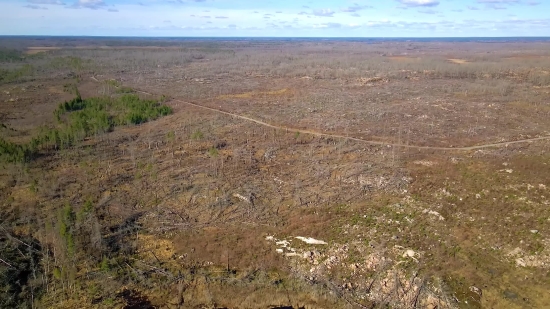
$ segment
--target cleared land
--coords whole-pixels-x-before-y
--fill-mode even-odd
[[[550,43],[339,42],[215,41],[51,39],[44,41],[29,38],[0,40],[2,65],[0,77],[0,247],[0,307],[31,306],[49,308],[301,308],[549,308],[550,270]],[[78,89],[83,101],[75,100]]]

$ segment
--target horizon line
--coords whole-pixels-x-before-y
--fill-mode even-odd
[[[423,39],[472,38],[477,38],[482,39],[486,38],[490,39],[523,38],[546,38],[550,39],[550,36],[374,36],[370,37],[366,36],[325,36],[327,37],[319,36],[156,36],[146,35],[142,36],[132,35],[68,35],[56,34],[52,35],[30,34],[23,35],[19,34],[0,34],[0,38],[5,37],[73,37],[80,38],[78,37],[95,38],[211,38],[215,39],[232,38],[247,38],[280,39]]]

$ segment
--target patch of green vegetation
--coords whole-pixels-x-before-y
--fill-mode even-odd
[[[57,69],[70,69],[78,71],[82,70],[85,66],[91,63],[91,60],[81,59],[83,58],[77,57],[68,56],[66,57],[58,57],[53,59],[50,64],[52,68]]]
[[[371,215],[370,216],[357,214],[353,214],[349,220],[349,224],[353,226],[355,225],[370,226],[376,223],[376,222],[375,218]]]
[[[135,91],[135,90],[129,87],[122,86],[117,88],[116,93],[126,94],[130,93],[134,93]]]
[[[100,270],[106,272],[110,270],[111,268],[109,262],[109,260],[105,257],[104,256],[100,264]]]
[[[19,51],[14,49],[0,48],[0,62],[10,62],[21,61],[23,58],[22,53]]]
[[[82,222],[87,215],[93,212],[93,204],[91,200],[91,199],[88,198],[81,209],[80,210],[77,214],[76,217],[77,222]]]
[[[9,70],[0,68],[0,83],[4,83],[13,82],[19,80],[23,77],[28,76],[32,76],[34,70],[32,66],[28,64],[26,64],[21,67],[17,69]]]
[[[114,87],[118,87],[120,86],[120,82],[116,81],[118,80],[112,79],[108,79],[103,81],[106,85]]]
[[[191,136],[192,139],[196,140],[200,140],[204,138],[204,134],[199,130],[198,130],[194,132]]]
[[[166,134],[166,138],[168,142],[173,143],[175,140],[175,133],[174,131],[170,131]]]
[[[0,159],[9,162],[28,162],[41,147],[60,149],[66,148],[88,137],[105,133],[110,131],[116,126],[138,124],[144,123],[172,113],[171,107],[160,104],[154,100],[144,100],[135,95],[126,94],[116,98],[106,97],[97,97],[82,99],[77,89],[75,98],[59,105],[54,114],[59,124],[56,128],[45,128],[27,144],[21,145],[0,138]]]
[[[8,141],[0,137],[0,161],[9,162],[7,163],[23,162],[27,161],[32,155],[33,151],[28,145],[21,145],[14,143]]]
[[[212,157],[217,157],[219,153],[217,148],[213,147],[211,147],[208,151],[209,155]]]
[[[73,228],[74,220],[75,215],[71,205],[68,202],[60,213],[58,220],[59,233],[65,244],[67,252],[69,256],[73,256],[75,252],[75,245],[72,228]]]
[[[36,193],[38,192],[38,181],[35,179],[33,179],[29,188],[31,192]]]
[[[115,126],[122,125],[141,124],[172,113],[171,108],[167,106],[158,104],[155,100],[142,100],[136,95],[124,95],[118,98],[100,97],[82,99],[78,93],[76,98],[72,100],[59,105],[58,109],[55,111],[55,115],[60,123],[60,128],[48,130],[40,137],[38,144],[49,143],[53,142],[57,146],[63,147],[72,145],[76,141],[82,140],[87,137],[111,131]]]

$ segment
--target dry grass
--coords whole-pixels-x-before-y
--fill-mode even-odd
[[[420,60],[420,58],[413,57],[401,56],[390,56],[387,58],[393,61],[400,62],[416,62]]]
[[[290,91],[289,90],[288,88],[282,88],[284,89],[269,91],[260,91],[254,92],[254,91],[242,93],[227,95],[222,95],[217,97],[216,99],[222,100],[227,99],[242,99],[255,98],[269,96],[280,96],[285,94]]]
[[[78,211],[91,199],[103,239],[113,248],[105,251],[111,270],[100,270],[101,257],[77,261],[82,289],[67,300],[60,281],[53,280],[43,306],[72,308],[97,302],[96,307],[125,306],[133,296],[155,306],[177,307],[183,299],[188,306],[269,308],[276,305],[345,308],[348,301],[385,303],[374,292],[388,296],[385,301],[399,308],[402,299],[386,290],[394,282],[427,282],[423,304],[435,300],[461,307],[548,308],[548,267],[539,263],[549,257],[548,201],[549,141],[467,152],[449,152],[369,145],[343,138],[320,137],[270,128],[170,100],[175,114],[144,125],[118,128],[113,132],[94,137],[69,149],[46,151],[29,165],[0,170],[2,210],[22,234],[35,234],[46,243],[49,222],[56,222],[59,211],[68,201]],[[549,64],[540,60],[547,56],[545,48],[504,43],[489,54],[484,44],[459,44],[449,59],[450,46],[414,43],[369,45],[348,43],[342,45],[286,44],[271,46],[237,43],[202,47],[197,43],[170,48],[129,46],[89,49],[94,44],[84,43],[79,48],[52,50],[32,65],[45,70],[30,81],[0,86],[2,101],[17,97],[18,101],[1,105],[0,121],[8,126],[0,132],[13,140],[25,140],[42,124],[55,125],[52,112],[59,103],[72,95],[60,91],[68,80],[78,84],[83,96],[116,95],[85,75],[93,70],[96,80],[116,79],[120,84],[291,127],[396,143],[426,145],[470,145],[543,135],[550,131],[547,85]],[[291,239],[296,236],[312,237],[329,242],[326,246],[310,247],[296,241],[297,250],[319,251],[318,263],[299,257],[283,257],[265,237],[269,235]],[[80,72],[81,80],[67,79],[74,67],[49,68],[49,61],[60,62],[68,56],[92,60]],[[371,266],[386,260],[385,270],[393,270],[393,280]],[[534,56],[516,62],[517,49]],[[481,299],[471,293],[472,285],[483,290]],[[375,282],[372,294],[366,294],[368,282]],[[448,61],[470,59],[466,66]],[[414,259],[402,256],[410,249],[415,252]],[[527,266],[516,266],[521,257]],[[409,281],[415,273],[420,281]],[[448,300],[455,296],[460,304]]]
[[[37,53],[42,53],[50,51],[62,49],[59,47],[46,47],[30,46],[32,47],[27,47],[25,54],[30,55],[39,54]]]
[[[469,62],[469,61],[465,59],[461,59],[451,58],[447,60],[451,62],[451,63],[460,64],[465,64]]]

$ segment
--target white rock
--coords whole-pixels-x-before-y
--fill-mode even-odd
[[[234,193],[233,196],[240,199],[241,200],[248,203],[251,203],[250,199],[240,194],[236,193]]]
[[[480,296],[482,296],[482,290],[479,288],[475,286],[470,286],[469,289],[470,291],[479,295]]]
[[[431,161],[423,160],[417,160],[419,161],[414,161],[413,163],[418,165],[422,165],[428,167],[430,167],[436,165],[436,163]]]
[[[440,221],[444,221],[445,219],[441,214],[435,211],[427,209],[424,209],[423,213],[428,213],[428,214],[436,216]]]
[[[511,251],[506,255],[510,256],[516,256],[522,253],[522,250],[518,247],[517,247]]]
[[[331,256],[325,261],[325,265],[333,264],[337,262],[338,258],[335,256]]]
[[[406,250],[403,255],[404,258],[408,257],[413,258],[415,255],[416,254],[415,251],[414,251],[410,249],[408,250]]]
[[[532,229],[534,230],[530,230],[531,233],[536,234],[538,233],[538,230]]]
[[[523,258],[519,258],[515,260],[516,264],[516,266],[521,267],[526,267],[526,264]]]
[[[277,240],[276,245],[284,247],[287,247],[290,243],[286,240],[281,240],[283,241],[278,241]]]
[[[276,248],[276,252],[279,253],[283,253],[283,249],[278,248],[277,250]]]
[[[313,244],[326,245],[327,243],[325,241],[319,240],[309,237],[305,237],[297,236],[298,237],[294,237],[308,244]]]
[[[266,238],[265,239],[269,241],[273,241],[274,239],[274,237],[272,236],[266,236]]]

